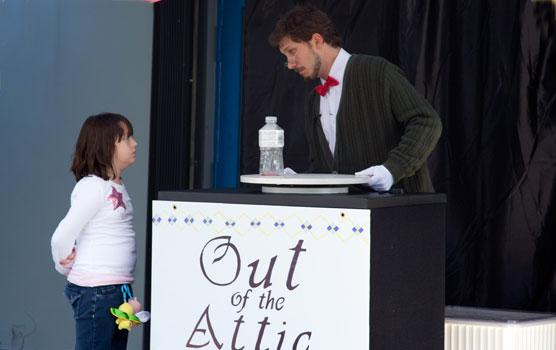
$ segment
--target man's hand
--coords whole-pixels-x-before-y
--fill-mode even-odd
[[[380,165],[378,166],[372,166],[364,170],[355,173],[356,176],[365,175],[370,177],[370,181],[368,182],[368,186],[377,191],[389,191],[393,183],[393,177],[386,167]]]
[[[283,175],[294,175],[298,173],[296,172],[292,169],[288,167],[286,167],[283,172]]]

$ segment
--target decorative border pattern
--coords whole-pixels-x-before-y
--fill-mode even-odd
[[[316,210],[315,217],[301,217],[292,210],[293,213],[287,216],[277,216],[267,211],[269,206],[253,206],[253,212],[241,212],[237,214],[231,214],[218,205],[213,205],[217,211],[210,213],[202,210],[190,211],[180,209],[183,203],[174,204],[167,202],[169,210],[163,210],[157,205],[158,211],[153,213],[152,220],[153,230],[177,229],[182,231],[191,229],[198,233],[208,229],[219,234],[236,234],[240,236],[245,236],[249,234],[261,234],[266,237],[276,234],[284,234],[293,239],[305,233],[318,240],[331,236],[335,236],[343,242],[347,242],[355,238],[362,238],[366,244],[370,246],[370,232],[369,221],[360,223],[361,218],[353,219],[349,216],[351,210],[323,208],[308,208]],[[321,212],[335,210],[339,214],[332,216]],[[259,213],[254,212],[261,208],[266,210]]]

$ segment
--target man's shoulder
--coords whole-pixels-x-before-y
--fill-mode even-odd
[[[386,59],[382,57],[362,54],[352,54],[348,62],[348,66],[351,62],[351,64],[357,63],[355,64],[366,64],[376,66],[383,66],[391,63]]]
[[[357,75],[368,75],[368,74],[381,76],[386,75],[403,73],[401,69],[397,66],[389,61],[384,57],[360,54],[353,54],[350,58],[346,67],[346,74]]]

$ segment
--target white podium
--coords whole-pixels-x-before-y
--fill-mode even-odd
[[[441,350],[443,346],[444,322],[444,226],[445,196],[438,194],[419,195],[363,194],[328,195],[263,194],[256,190],[161,192],[157,201],[153,201],[150,350],[183,349],[260,349],[377,350],[416,349]]]

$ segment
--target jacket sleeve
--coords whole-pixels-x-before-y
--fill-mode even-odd
[[[391,173],[395,183],[402,179],[413,175],[420,168],[434,148],[441,134],[442,128],[440,118],[434,109],[420,93],[407,80],[400,69],[389,63],[385,69],[384,82],[393,116],[403,128],[402,136],[398,145],[389,151],[387,159],[383,164]]]
[[[51,250],[56,270],[64,275],[68,275],[72,266],[61,266],[60,261],[70,255],[75,245],[75,242],[80,232],[85,226],[98,212],[102,207],[105,201],[103,187],[101,183],[92,178],[85,178],[76,184],[71,196],[71,206],[64,219],[60,222],[51,239]]]

